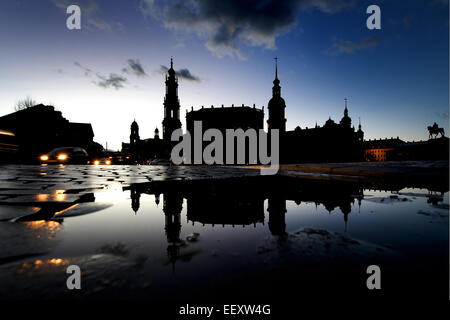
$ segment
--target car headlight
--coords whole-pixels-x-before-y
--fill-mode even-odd
[[[106,165],[110,165],[111,163],[111,161],[110,160],[106,160],[105,163]]]
[[[59,154],[57,158],[58,160],[62,160],[62,161],[67,159],[68,156],[65,154]]]
[[[100,163],[100,161],[98,160],[96,160],[94,161],[93,162],[94,165],[99,165]]]
[[[50,158],[46,155],[42,155],[41,157],[40,155],[40,160],[42,161],[46,161]]]

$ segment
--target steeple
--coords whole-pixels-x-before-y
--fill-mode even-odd
[[[180,105],[178,97],[178,81],[175,70],[173,68],[173,59],[171,56],[170,63],[170,68],[168,71],[168,77],[166,74],[165,86],[166,84],[166,92],[164,100],[164,108],[163,131],[163,139],[166,141],[170,141],[173,131],[179,128],[181,128],[180,115],[179,113]]]
[[[344,115],[340,122],[341,126],[348,128],[352,127],[351,126],[351,119],[348,115],[347,100],[347,98],[344,99],[345,102]]]
[[[278,58],[276,57],[274,58],[275,62],[275,78],[273,82],[274,86],[273,87],[273,96],[280,96],[281,92],[280,81],[278,78],[277,62]]]
[[[347,100],[347,99],[348,98],[343,99],[345,100],[345,103],[344,116],[348,116]]]
[[[284,99],[281,96],[281,92],[280,81],[278,78],[278,68],[277,63],[279,58],[275,57],[275,78],[273,82],[272,94],[272,98],[270,100],[268,104],[269,114],[269,118],[267,122],[269,131],[272,129],[279,129],[282,135],[286,130],[285,107],[286,107]]]

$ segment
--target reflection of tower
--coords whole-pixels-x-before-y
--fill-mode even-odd
[[[281,96],[281,91],[280,82],[278,78],[277,67],[277,58],[275,58],[276,63],[275,78],[273,82],[274,85],[272,89],[273,91],[273,95],[268,104],[269,113],[269,117],[267,121],[268,125],[269,133],[271,129],[279,129],[281,136],[286,130],[286,126],[285,109],[286,107],[284,99]]]
[[[140,141],[139,131],[139,127],[136,121],[134,120],[131,125],[130,144],[130,152],[133,158],[136,159],[137,157],[138,150],[138,146]]]
[[[180,105],[178,97],[178,80],[175,72],[173,68],[173,61],[171,57],[171,63],[170,68],[168,71],[168,77],[166,74],[166,81],[165,79],[166,88],[166,92],[164,100],[164,118],[162,123],[163,125],[163,139],[168,142],[170,142],[173,131],[179,128],[181,128],[180,115],[179,113]]]
[[[159,194],[155,194],[154,198],[155,196],[155,202],[157,206],[159,205],[160,201],[160,194],[158,193]]]
[[[130,189],[131,205],[132,208],[136,215],[140,207],[140,197],[141,195],[136,186],[132,185]]]
[[[282,236],[286,234],[285,214],[287,213],[286,206],[286,200],[279,197],[269,197],[268,200],[268,207],[267,211],[269,212],[269,221],[268,223],[270,232],[274,235]]]
[[[344,201],[339,207],[342,213],[344,214],[345,230],[346,232],[347,228],[348,216],[350,214],[351,210],[351,202],[350,200],[348,201]]]
[[[179,246],[181,243],[180,237],[181,227],[181,215],[183,200],[182,196],[176,193],[164,193],[163,198],[163,211],[165,215],[165,231],[167,239],[168,245],[167,249],[170,260],[173,265],[176,261],[178,257],[179,253]]]

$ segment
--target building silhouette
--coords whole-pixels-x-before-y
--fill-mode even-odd
[[[344,115],[338,124],[330,118],[321,126],[303,129],[298,126],[293,130],[286,130],[287,120],[285,116],[286,103],[282,96],[278,70],[277,58],[275,58],[275,76],[272,89],[272,96],[268,103],[268,117],[267,124],[269,135],[272,129],[278,129],[280,134],[280,163],[317,162],[339,162],[364,161],[364,135],[360,123],[357,130],[352,124],[347,105],[347,99],[345,99]],[[166,90],[164,101],[163,138],[159,139],[156,129],[154,139],[139,140],[137,123],[134,121],[131,127],[130,144],[122,143],[122,151],[127,152],[135,158],[136,162],[145,163],[156,157],[169,158],[172,147],[176,142],[171,142],[171,136],[174,130],[181,128],[180,113],[180,104],[178,96],[178,80],[173,65],[173,60],[171,57],[170,68],[167,73],[165,83]],[[190,111],[186,111],[186,129],[194,138],[194,125],[197,120],[202,122],[201,134],[210,129],[218,129],[225,138],[225,129],[241,129],[245,132],[249,129],[259,130],[264,128],[264,106],[260,109],[253,105],[253,107],[243,106],[219,107],[201,108],[195,111],[192,106]],[[253,159],[249,159],[249,141],[247,137],[245,164],[254,164]],[[226,154],[226,144],[224,140],[223,160],[225,164]],[[190,162],[194,164],[193,142]],[[196,163],[203,163],[203,159],[197,159]],[[203,149],[209,142],[203,142]],[[257,155],[258,153],[259,142],[257,139]],[[236,151],[234,156],[236,165]]]
[[[405,142],[401,140],[397,137],[398,138],[382,139],[377,139],[364,141],[364,153],[366,161],[385,161],[388,159],[387,156],[388,153],[394,150],[395,147]]]
[[[175,70],[173,68],[173,59],[171,58],[170,64],[170,68],[166,77],[165,83],[166,87],[166,91],[164,101],[164,118],[162,123],[163,129],[163,138],[166,144],[171,144],[171,137],[173,132],[177,129],[181,128],[180,113],[180,104],[178,96],[178,79],[176,76]]]
[[[193,136],[194,132],[194,125],[196,121],[201,121],[202,130],[200,132],[202,136],[209,129],[218,129],[222,134],[225,139],[227,129],[241,129],[245,132],[249,129],[253,129],[257,132],[264,127],[264,110],[257,108],[254,104],[253,107],[241,105],[243,106],[236,106],[226,107],[222,106],[217,108],[213,106],[209,108],[202,108],[198,110],[192,110],[186,113],[186,127],[188,132]],[[249,141],[246,139],[246,149],[247,153],[245,159],[246,164],[252,163],[251,162],[248,155],[249,145]],[[223,141],[223,163],[227,163],[225,160],[227,156],[225,141]],[[237,146],[235,143],[234,154],[234,163],[237,163]],[[194,163],[194,146],[192,145],[191,157],[192,155],[191,163]],[[256,135],[256,150],[258,153],[258,135]],[[203,142],[203,148],[209,144],[210,142]],[[202,159],[199,160],[203,163]]]
[[[71,146],[85,148],[90,156],[96,156],[102,152],[102,146],[93,141],[94,133],[90,123],[77,123],[71,122],[62,116],[62,112],[55,110],[54,106],[39,104],[32,107],[28,108],[0,117],[0,128],[14,134],[15,140],[18,150],[16,161],[36,161],[40,154],[48,152],[52,149],[58,147]]]

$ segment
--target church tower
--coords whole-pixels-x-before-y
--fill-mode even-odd
[[[130,131],[131,129],[130,138],[130,153],[132,156],[134,160],[136,160],[138,156],[138,151],[140,140],[139,131],[139,127],[136,121],[134,120],[131,125]]]
[[[284,99],[281,96],[281,91],[280,82],[278,78],[277,67],[277,58],[275,58],[276,67],[275,72],[275,78],[273,82],[274,85],[272,89],[273,93],[271,98],[268,104],[269,115],[267,123],[268,123],[268,130],[275,129],[279,129],[280,135],[284,134],[286,130],[286,126],[285,109],[286,107]]]
[[[139,127],[136,121],[134,120],[131,125],[130,131],[131,129],[130,138],[130,145],[137,145],[140,139],[139,132]]]
[[[351,119],[348,115],[347,100],[347,98],[345,98],[345,104],[344,115],[340,122],[341,126],[345,128],[350,128],[351,126]]]
[[[165,83],[166,87],[166,91],[164,101],[164,118],[162,123],[163,127],[163,141],[170,142],[173,131],[181,127],[180,116],[180,105],[178,97],[178,79],[175,72],[173,68],[173,62],[172,57],[170,63],[170,68],[166,77]]]

